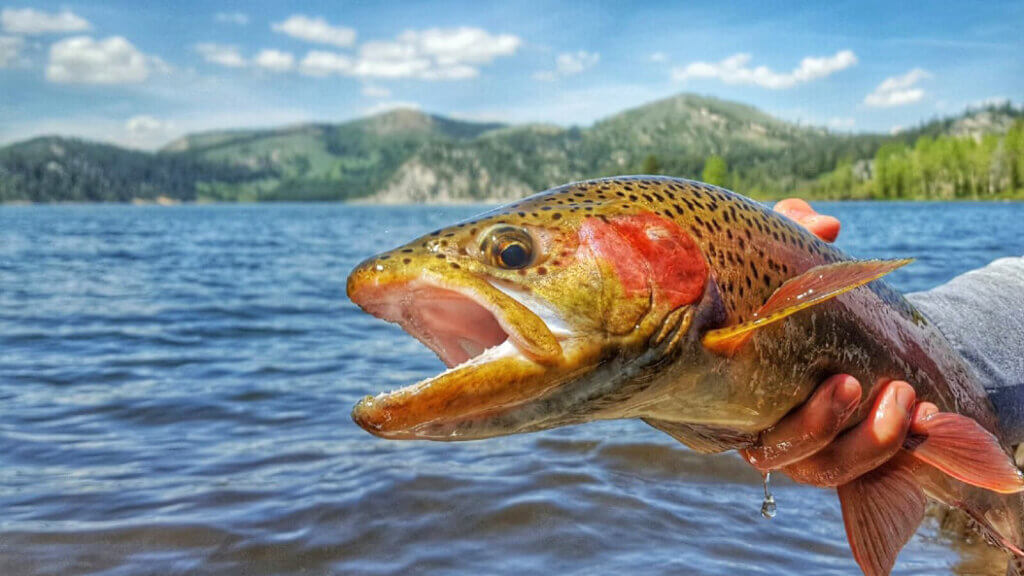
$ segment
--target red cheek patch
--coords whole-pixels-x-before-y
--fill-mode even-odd
[[[593,253],[613,266],[625,291],[630,295],[651,288],[655,302],[673,308],[696,302],[702,295],[708,275],[708,267],[696,243],[677,223],[670,219],[648,212],[639,214],[614,217],[604,220],[596,217],[588,218],[583,224],[579,232],[581,243],[588,245]]]

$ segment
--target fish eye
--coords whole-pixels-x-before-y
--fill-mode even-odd
[[[481,245],[481,252],[491,265],[505,269],[521,269],[530,265],[534,259],[534,244],[532,236],[525,229],[509,226],[501,226],[490,229],[484,236]]]

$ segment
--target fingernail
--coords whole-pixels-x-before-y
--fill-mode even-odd
[[[835,383],[832,397],[833,401],[833,410],[836,415],[844,415],[855,408],[860,398],[860,387],[858,382],[852,378],[845,378]]]
[[[916,399],[916,394],[912,387],[907,384],[897,386],[895,396],[897,404],[903,408],[906,413],[909,413]]]

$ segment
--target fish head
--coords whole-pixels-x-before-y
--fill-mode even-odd
[[[670,218],[654,212],[630,192],[633,186],[592,181],[554,189],[428,234],[405,245],[365,260],[352,271],[347,284],[348,297],[366,312],[400,326],[436,353],[449,369],[439,375],[392,392],[364,398],[353,409],[353,419],[366,430],[383,437],[401,439],[467,440],[539,430],[605,417],[630,395],[624,389],[636,385],[644,364],[658,361],[649,342],[665,329],[665,319],[696,304],[704,295],[709,274],[707,262],[691,237]]]

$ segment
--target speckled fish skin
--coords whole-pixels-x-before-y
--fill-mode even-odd
[[[866,417],[882,384],[894,378],[909,381],[921,399],[971,418],[998,435],[997,421],[984,391],[939,331],[884,281],[876,281],[756,331],[749,342],[728,358],[702,347],[699,335],[709,329],[747,321],[784,282],[814,267],[851,259],[791,220],[739,194],[697,182],[662,177],[640,176],[591,180],[558,187],[431,234],[365,261],[350,275],[348,289],[354,301],[363,288],[427,277],[466,287],[479,279],[528,293],[554,310],[571,325],[573,336],[560,339],[561,352],[486,372],[471,375],[488,380],[485,403],[469,402],[462,413],[450,408],[464,397],[478,394],[479,381],[457,383],[472,388],[455,396],[431,397],[429,409],[417,410],[417,395],[432,383],[362,401],[352,413],[359,424],[381,437],[465,440],[532,431],[599,419],[640,418],[696,449],[711,452],[749,446],[761,432],[805,400],[822,380],[835,373],[852,374],[865,387],[862,402],[850,426]],[[665,306],[655,288],[630,296],[621,277],[594,249],[585,254],[582,238],[588,224],[631,216],[662,219],[694,241],[708,267],[708,280],[699,299],[681,306]],[[542,262],[521,270],[500,270],[485,263],[478,252],[479,234],[495,225],[520,226],[543,238],[547,252]],[[1005,536],[1021,545],[1021,495],[996,496],[985,493],[983,500]],[[544,335],[520,336],[543,349]],[[966,486],[961,497],[983,490]],[[418,415],[403,421],[410,409]]]
[[[650,212],[674,221],[696,241],[709,266],[725,315],[716,321],[727,326],[748,319],[783,282],[817,265],[848,259],[839,249],[821,241],[794,222],[739,194],[697,182],[659,177],[624,177],[578,182],[543,192],[368,259],[349,278],[350,293],[359,283],[387,283],[389,276],[432,274],[442,278],[479,276],[526,287],[563,313],[590,324],[604,323],[615,331],[640,326],[652,334],[668,311],[642,310],[648,302],[607,305],[607,275],[588,281],[590,270],[571,270],[568,262],[579,243],[572,237],[584,219]],[[757,332],[749,345],[727,361],[694,345],[676,347],[671,358],[657,357],[655,370],[643,370],[644,387],[633,392],[652,398],[625,408],[625,416],[646,417],[684,424],[700,424],[749,433],[761,431],[805,399],[822,379],[833,373],[850,373],[866,385],[862,410],[867,410],[878,382],[896,378],[909,380],[922,398],[975,419],[987,429],[996,430],[996,420],[982,388],[970,375],[940,333],[893,289],[880,280]],[[541,264],[522,270],[499,270],[482,263],[473,252],[479,233],[497,224],[531,226],[555,237],[558,254]],[[639,345],[648,353],[648,334],[633,333],[630,344]],[[632,351],[603,350],[601,357],[629,355]],[[617,318],[593,317],[594,309],[606,316],[610,308]]]

